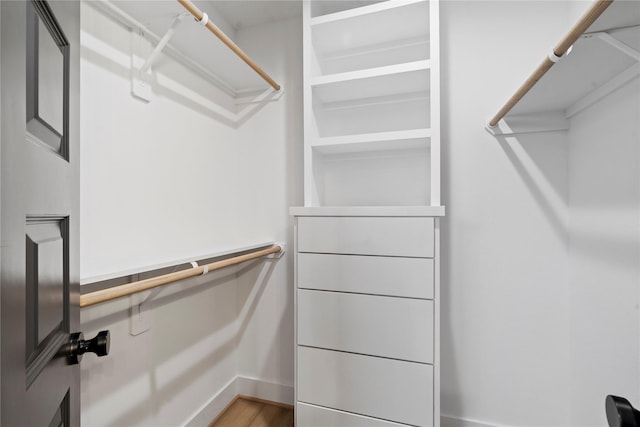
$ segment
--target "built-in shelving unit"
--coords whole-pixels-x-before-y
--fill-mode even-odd
[[[440,153],[438,0],[340,1],[307,0],[303,3],[304,137],[305,206],[289,209],[295,219],[296,341],[295,402],[296,425],[302,427],[343,425],[440,427],[439,288],[439,222],[446,210],[440,203]]]
[[[439,165],[440,161],[439,120],[439,103],[439,53],[437,32],[437,5],[421,0],[373,2],[311,2],[306,4],[304,12],[305,168],[305,206],[369,206],[412,205],[427,206],[440,204]]]

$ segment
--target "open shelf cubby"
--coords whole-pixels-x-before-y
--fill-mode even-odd
[[[410,1],[406,2],[385,2],[311,19],[312,59],[312,75],[319,76],[413,62],[429,59],[429,4],[422,1]]]
[[[306,47],[304,61],[305,152],[305,206],[420,206],[439,205],[439,64],[437,28],[437,3],[424,0],[389,0],[376,2],[350,1],[328,2],[315,0],[305,4],[304,19],[304,42]]]

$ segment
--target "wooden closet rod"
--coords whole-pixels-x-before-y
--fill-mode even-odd
[[[163,275],[122,285],[109,288],[81,295],[80,300],[80,307],[83,308],[140,292],[188,278],[196,276],[219,269],[262,257],[282,251],[282,247],[277,244],[272,247],[261,249],[242,255],[200,266]]]
[[[557,58],[562,57],[576,41],[595,21],[614,0],[596,0],[581,18],[555,47],[552,54],[556,57],[555,61],[551,59],[551,54],[543,60],[543,61],[490,121],[489,126],[494,127],[524,96],[553,65],[557,62]]]
[[[206,20],[206,28],[216,36],[239,57],[256,72],[272,87],[277,91],[282,87],[276,82],[261,68],[250,58],[223,32],[214,24],[210,20]],[[194,16],[197,21],[202,21],[204,14],[189,0],[177,0],[182,6]]]

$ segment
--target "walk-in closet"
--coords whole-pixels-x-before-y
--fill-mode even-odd
[[[636,427],[640,406],[640,0],[4,0],[0,4],[0,426],[187,427]]]

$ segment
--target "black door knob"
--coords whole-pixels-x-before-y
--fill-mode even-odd
[[[107,329],[106,331],[100,331],[92,340],[84,340],[84,336],[82,332],[78,332],[71,335],[69,340],[67,356],[69,364],[78,364],[82,359],[82,355],[87,352],[93,352],[99,357],[108,355],[110,344],[110,333]]]
[[[605,409],[608,423],[610,427],[640,427],[640,412],[634,408],[627,399],[618,396],[608,395],[605,401]]]

